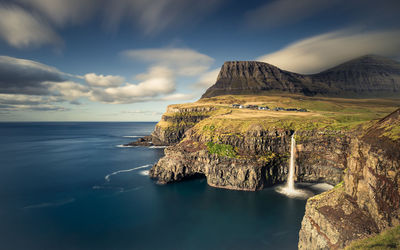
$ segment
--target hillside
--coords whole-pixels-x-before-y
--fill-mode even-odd
[[[232,94],[235,95],[268,95],[272,93],[297,93],[309,96],[315,96],[363,98],[382,97],[393,97],[400,98],[400,63],[390,59],[373,55],[369,55],[360,57],[319,73],[310,75],[304,75],[283,70],[267,63],[252,61],[235,61],[225,62],[220,71],[216,83],[212,86],[203,94],[202,98],[207,98],[222,95]]]

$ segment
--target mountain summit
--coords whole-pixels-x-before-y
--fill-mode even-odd
[[[349,61],[319,73],[310,75],[304,75],[283,70],[273,65],[266,63],[254,61],[229,61],[224,63],[218,76],[216,83],[212,86],[203,94],[202,98],[231,94],[236,95],[245,94],[260,95],[277,92],[298,93],[310,96],[317,95],[339,97],[400,97],[400,63],[391,59],[379,56],[371,55],[367,55]]]

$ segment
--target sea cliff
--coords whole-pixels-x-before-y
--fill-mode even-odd
[[[400,129],[400,108],[388,116],[369,127],[355,138],[351,142],[347,159],[347,166],[344,177],[344,181],[332,190],[311,198],[307,202],[305,215],[302,222],[302,226],[299,236],[299,249],[339,249],[343,248],[356,239],[365,238],[378,233],[388,228],[400,225]]]
[[[287,180],[291,137],[295,132],[296,146],[296,160],[295,178],[296,182],[324,182],[337,186],[331,190],[308,200],[299,237],[299,249],[340,249],[357,239],[363,238],[380,232],[385,229],[399,224],[399,143],[399,110],[382,119],[382,113],[375,112],[378,108],[388,114],[399,102],[357,100],[319,99],[294,96],[275,97],[229,96],[205,99],[194,103],[170,106],[148,141],[168,145],[164,156],[151,169],[149,175],[161,184],[165,184],[192,178],[205,178],[211,187],[248,191],[256,191],[276,184],[283,183]],[[304,113],[280,111],[267,111],[233,108],[232,103],[293,107],[307,108],[309,112]],[[353,110],[355,104],[362,115],[355,120]],[[341,106],[342,110],[331,112],[336,106]],[[378,122],[372,120],[379,118]]]

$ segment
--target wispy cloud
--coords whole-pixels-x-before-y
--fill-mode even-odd
[[[324,21],[330,22],[333,17],[330,15],[333,11],[338,16],[343,17],[349,25],[361,25],[371,27],[379,27],[396,24],[398,28],[398,10],[400,7],[400,2],[397,0],[382,0],[378,2],[374,0],[304,0],[300,1],[296,0],[272,0],[245,13],[245,24],[259,28],[272,28],[283,27],[295,24],[299,22],[317,17],[319,22]]]
[[[196,87],[194,88],[205,89],[211,86],[216,82],[220,69],[221,68],[217,68],[217,69],[212,70],[205,73],[201,75],[197,82],[192,86]]]
[[[145,34],[149,35],[161,32],[168,28],[185,25],[196,22],[211,13],[219,7],[224,0],[205,0],[201,1],[193,0],[154,0],[150,1],[146,0],[133,1],[129,0],[117,0],[115,1],[105,1],[102,10],[104,12],[105,24],[108,29],[114,30],[118,29],[120,22],[125,19],[130,20]]]
[[[62,40],[48,23],[38,16],[34,15],[19,7],[14,5],[6,5],[0,3],[0,37],[10,45],[17,48],[37,47],[45,44],[49,44],[58,46],[62,44]]]
[[[294,23],[304,19],[308,18],[317,13],[328,8],[338,4],[341,0],[337,1],[323,0],[304,0],[300,1],[296,0],[274,0],[276,1],[269,2],[250,11],[245,14],[245,18],[247,23],[252,26],[272,28]]]
[[[88,20],[93,17],[93,16],[100,6],[102,1],[96,0],[67,0],[69,1],[61,0],[16,0],[16,2],[20,3],[25,6],[32,8],[40,13],[49,20],[53,23],[58,26],[63,26],[69,24],[78,24]]]
[[[356,57],[368,54],[374,54],[392,57],[400,56],[400,30],[380,31],[374,31],[364,32],[354,29],[348,29],[331,32],[301,40],[293,43],[276,52],[260,56],[257,60],[266,62],[277,66],[283,69],[300,73],[315,73]]]
[[[17,111],[24,110],[47,111],[64,111],[67,109],[60,105],[56,105],[53,103],[58,103],[63,101],[61,98],[52,96],[35,96],[19,94],[0,94],[0,111]]]
[[[174,71],[177,75],[188,76],[194,76],[203,73],[208,70],[211,65],[214,61],[214,59],[208,56],[197,51],[191,49],[173,48],[163,48],[159,49],[150,49],[128,50],[121,52],[122,55],[129,58],[133,60],[138,60],[147,62],[158,66],[167,67]]]
[[[168,95],[161,98],[159,99],[162,101],[175,101],[190,100],[194,98],[195,96],[192,94],[176,93],[174,94]]]
[[[103,20],[104,27],[108,30],[117,31],[121,22],[129,22],[141,33],[147,35],[151,35],[159,33],[167,29],[190,24],[202,19],[215,10],[220,6],[223,0],[205,0],[201,1],[193,0],[116,0],[112,1],[104,0],[11,0],[6,4],[0,4],[0,37],[13,47],[20,48],[25,48],[50,44],[58,46],[63,42],[55,30],[70,25],[82,24],[96,18]]]

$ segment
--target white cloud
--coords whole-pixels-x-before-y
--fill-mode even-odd
[[[64,73],[53,67],[33,61],[4,56],[0,56],[0,110],[13,110],[18,108],[25,109],[42,106],[42,110],[46,110],[45,105],[53,105],[53,103],[62,103],[79,104],[78,99],[82,98],[86,98],[92,101],[113,104],[124,104],[140,102],[155,101],[187,100],[195,98],[192,94],[173,93],[176,89],[176,74],[170,68],[162,66],[151,66],[146,73],[137,75],[138,83],[133,83],[125,82],[124,78],[120,76],[106,75],[98,75],[94,73],[89,73],[82,77]],[[85,80],[87,84],[72,81],[70,78],[80,78]],[[52,107],[48,106],[49,111]]]
[[[89,88],[81,84],[71,81],[65,81],[63,82],[45,82],[44,84],[48,86],[49,90],[52,91],[53,94],[62,96],[64,98],[63,99],[72,101],[78,99],[78,98],[88,96]]]
[[[355,30],[341,30],[312,37],[298,41],[276,52],[261,56],[257,60],[266,62],[277,66],[283,69],[300,73],[316,73],[323,70],[353,58],[368,54],[374,54],[392,57],[400,55],[400,30],[362,32]]]
[[[140,76],[141,82],[137,84],[125,83],[124,85],[117,87],[112,87],[103,89],[97,88],[92,89],[90,97],[91,101],[98,101],[106,103],[112,103],[116,104],[121,103],[131,103],[143,101],[148,101],[157,96],[172,93],[175,89],[175,81],[173,73],[167,68],[157,66],[149,69],[149,72]]]
[[[165,101],[174,101],[189,100],[193,99],[195,96],[191,94],[176,93],[174,94],[168,95],[164,97],[160,98],[160,100]]]
[[[84,76],[85,81],[90,85],[92,86],[105,87],[114,87],[119,86],[124,83],[125,80],[126,79],[120,76],[106,75],[101,75],[103,74],[98,75],[94,73],[89,73]]]
[[[211,71],[207,72],[200,76],[199,80],[194,85],[194,87],[202,89],[205,89],[211,86],[216,82],[218,75],[220,71],[220,68],[218,68]]]
[[[151,63],[155,65],[171,68],[177,75],[188,76],[193,76],[198,75],[208,70],[211,65],[214,61],[214,59],[206,55],[191,49],[167,48],[161,49],[149,49],[131,50],[123,51],[122,55],[135,60],[139,60]]]
[[[0,4],[0,37],[8,43],[8,44],[17,48],[24,48],[46,44],[60,45],[62,42],[61,38],[59,37],[47,23],[40,18],[28,12],[21,8],[16,6]]]

